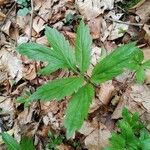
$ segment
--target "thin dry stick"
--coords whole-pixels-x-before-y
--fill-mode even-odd
[[[133,23],[120,21],[120,20],[113,19],[109,17],[104,18],[113,22],[117,22],[117,23],[129,25],[141,27],[145,25],[143,24]]]
[[[31,0],[31,12],[30,25],[30,33],[29,40],[32,41],[32,33],[33,21],[34,7],[33,0]]]

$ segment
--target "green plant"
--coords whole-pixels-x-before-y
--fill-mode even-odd
[[[44,85],[38,88],[26,101],[26,104],[39,99],[43,101],[56,100],[58,101],[61,100],[67,96],[71,96],[65,115],[64,124],[67,130],[67,138],[71,138],[75,131],[80,129],[82,125],[84,120],[87,117],[89,108],[95,93],[94,89],[96,85],[112,79],[123,72],[125,68],[133,70],[137,72],[137,76],[139,76],[143,78],[143,74],[139,74],[139,68],[145,64],[148,68],[150,65],[149,61],[144,63],[143,63],[143,52],[139,48],[135,46],[135,43],[130,43],[126,45],[121,46],[108,55],[99,62],[94,68],[90,77],[86,76],[86,72],[89,67],[91,58],[91,51],[92,39],[88,27],[81,21],[77,31],[75,46],[75,50],[74,52],[68,41],[66,41],[64,36],[55,29],[50,28],[46,27],[45,33],[51,46],[51,48],[39,44],[33,43],[24,43],[17,47],[17,51],[22,54],[25,55],[34,60],[46,62],[49,64],[46,67],[39,71],[39,74],[42,75],[49,74],[59,69],[68,69],[74,73],[73,77],[64,78],[51,81]],[[138,81],[142,81],[137,77]]]
[[[130,114],[127,108],[124,108],[122,113],[123,119],[122,118],[119,122],[118,120],[118,128],[120,129],[119,132],[115,133],[113,133],[110,139],[111,146],[107,148],[103,149],[106,150],[150,150],[150,134],[143,124],[139,121],[139,116],[137,112],[133,114],[133,116]]]
[[[2,138],[7,148],[7,150],[35,150],[32,139],[28,137],[24,137],[22,138],[20,143],[19,143],[10,135],[6,132],[2,133]]]
[[[130,9],[140,2],[142,0],[124,0],[120,5],[121,7],[127,10]]]
[[[18,10],[17,15],[20,16],[25,16],[29,13],[31,8],[30,7],[30,0],[17,0],[16,2],[19,4],[21,8]]]
[[[59,146],[63,141],[64,137],[62,135],[58,135],[51,132],[49,132],[48,135],[49,140],[50,140],[48,144],[46,146],[46,150],[57,150],[57,146]]]

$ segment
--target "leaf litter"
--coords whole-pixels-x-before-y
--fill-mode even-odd
[[[50,79],[53,79],[70,76],[70,72],[60,70],[48,76],[37,76],[37,70],[46,65],[39,62],[34,62],[15,53],[13,48],[18,44],[29,41],[30,35],[30,14],[24,17],[12,15],[16,13],[15,9],[12,6],[15,1],[6,1],[0,0],[0,20],[1,30],[0,69],[0,88],[1,98],[0,106],[1,110],[0,115],[8,114],[9,115],[1,118],[6,127],[1,129],[10,132],[19,141],[22,135],[28,135],[37,138],[33,138],[37,149],[43,149],[44,143],[41,139],[41,137],[47,141],[47,136],[49,131],[54,131],[59,134],[64,136],[65,131],[63,125],[65,109],[69,99],[64,97],[67,101],[58,102],[54,101],[50,102],[42,103],[35,102],[26,108],[25,109],[23,103],[15,103],[17,97],[22,96],[23,90],[25,90],[33,92],[38,85],[45,83]],[[118,4],[119,1],[110,0],[104,1],[97,1],[91,0],[85,1],[75,0],[50,0],[52,1],[44,0],[35,0],[34,5],[34,12],[32,32],[32,40],[44,45],[48,45],[47,39],[43,36],[45,25],[57,28],[66,36],[70,43],[74,44],[76,27],[81,16],[83,16],[90,29],[94,43],[92,50],[92,60],[88,74],[90,74],[93,67],[103,56],[103,52],[110,53],[114,48],[123,43],[124,43],[123,38],[127,36],[127,41],[138,39],[138,44],[143,50],[146,59],[150,58],[149,49],[149,1],[147,0],[138,4],[130,10],[135,16],[126,13]],[[85,122],[80,131],[71,141],[64,140],[59,149],[76,149],[74,144],[77,139],[79,143],[82,143],[78,149],[86,148],[90,150],[102,149],[104,147],[108,144],[108,140],[114,127],[113,121],[120,118],[123,107],[127,106],[131,112],[138,111],[141,117],[141,120],[148,123],[147,128],[150,124],[149,115],[150,108],[149,105],[150,91],[149,87],[150,81],[150,73],[148,69],[146,72],[146,80],[144,85],[132,84],[132,74],[128,72],[120,77],[113,80],[108,83],[104,84],[96,90],[96,97],[91,106],[88,119]],[[133,34],[131,34],[130,26],[145,34],[142,34],[142,39],[138,34],[136,38],[133,30]],[[69,12],[73,13],[72,14],[71,22],[66,23],[66,15]],[[11,13],[7,14],[9,9],[12,9]],[[133,26],[129,23],[134,23],[138,26]],[[129,19],[131,15],[135,19]],[[17,10],[20,7],[16,5]],[[12,44],[9,46],[5,43]],[[109,116],[107,120],[105,116]]]

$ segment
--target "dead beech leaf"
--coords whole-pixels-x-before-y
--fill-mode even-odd
[[[149,87],[145,85],[140,85],[136,84],[131,87],[132,89],[130,95],[133,100],[138,103],[142,104],[142,105],[146,110],[149,114],[150,112],[150,89]]]
[[[76,0],[75,2],[80,13],[88,20],[95,18],[101,14],[103,14],[105,10],[109,10],[113,9],[114,5],[114,0],[103,0],[99,1],[95,0]]]
[[[47,40],[46,36],[42,36],[42,37],[36,39],[36,42],[43,45],[49,46],[48,40]]]
[[[22,77],[24,75],[22,74],[23,68],[21,60],[20,60],[10,52],[9,52],[4,49],[3,48],[0,52],[0,63],[4,66],[2,67],[7,69],[7,71],[13,80],[14,78],[17,83]]]
[[[45,19],[43,21],[40,17],[36,16],[33,21],[33,28],[36,32],[37,33],[38,33],[44,29],[44,25],[46,20],[47,22],[49,18],[50,20],[52,13],[51,15],[52,8],[51,10],[52,2],[51,0],[43,0],[42,3],[40,10],[39,8],[39,13],[38,14],[43,18]]]
[[[101,22],[102,18],[100,17],[92,19],[88,22],[88,25],[90,29],[91,34],[93,39],[99,39],[100,38],[101,26]]]
[[[10,98],[2,96],[0,96],[0,109],[3,111],[1,112],[8,113],[12,114],[14,110],[13,100]]]
[[[25,16],[18,16],[17,14],[16,21],[16,22],[19,27],[19,28],[24,29],[26,29],[26,25],[29,24],[30,18],[30,16],[29,15]]]
[[[92,52],[91,56],[92,54],[91,62],[90,66],[87,72],[88,75],[91,75],[92,71],[92,70],[99,60],[101,56],[101,53],[102,49],[101,48],[96,46],[97,45],[92,45]]]
[[[30,65],[24,68],[23,73],[23,77],[26,79],[31,81],[32,80],[36,78],[36,72],[35,65],[33,64]]]
[[[140,18],[142,23],[146,23],[150,18],[150,6],[149,8],[150,4],[150,1],[148,0],[146,0],[141,6],[137,8],[136,13]]]
[[[110,101],[114,94],[115,89],[111,82],[107,82],[102,84],[100,89],[98,95],[97,95],[99,99],[103,104],[107,105]]]
[[[101,150],[105,147],[108,146],[110,135],[111,137],[111,133],[110,132],[104,124],[100,123],[98,125],[98,121],[96,124],[96,121],[91,122],[93,123],[89,122],[91,123],[87,122],[84,122],[83,126],[82,127],[79,132],[85,135],[86,137],[84,141],[86,148],[90,150]]]

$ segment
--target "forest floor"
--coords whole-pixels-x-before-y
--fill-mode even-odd
[[[124,107],[127,107],[131,113],[138,112],[140,116],[141,121],[145,122],[147,129],[150,129],[150,70],[146,70],[146,78],[144,84],[137,84],[132,72],[127,71],[110,81],[103,83],[100,87],[96,89],[96,95],[90,107],[88,117],[80,130],[76,133],[72,139],[67,140],[65,136],[65,129],[63,123],[64,115],[67,103],[67,98],[60,101],[34,102],[26,108],[24,108],[24,103],[17,103],[16,101],[19,97],[24,98],[31,92],[35,91],[36,88],[50,80],[69,76],[70,72],[66,70],[59,70],[47,76],[40,76],[36,74],[38,70],[46,64],[39,62],[33,61],[15,51],[17,45],[30,41],[49,46],[47,39],[44,34],[45,25],[58,29],[72,45],[74,45],[77,26],[82,17],[89,28],[93,39],[92,50],[92,55],[91,66],[95,65],[104,52],[109,54],[116,48],[122,44],[126,44],[132,41],[136,41],[138,46],[144,53],[145,60],[150,59],[150,0],[142,0],[138,2],[134,0],[130,1],[116,0],[56,0],[34,0],[30,2],[30,0],[0,0],[0,132],[6,131],[13,136],[19,142],[22,136],[27,136],[32,137],[37,150],[50,149],[69,150],[78,149],[99,150],[108,145],[111,133],[117,130],[116,125],[117,120],[121,118],[121,114]],[[4,141],[0,138],[0,149],[5,149]],[[51,144],[55,145],[51,149]]]

